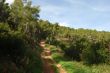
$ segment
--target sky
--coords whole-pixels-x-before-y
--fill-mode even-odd
[[[10,4],[13,3],[14,0],[6,0],[6,2]]]
[[[62,26],[67,26],[73,28],[77,28],[94,29],[99,30],[110,31],[110,26],[109,28],[110,24],[110,0],[32,0],[32,4],[36,6],[38,6],[39,5],[41,10],[40,13],[40,18],[46,20],[48,20],[53,23],[57,22]],[[8,0],[6,1],[11,3],[14,0]]]

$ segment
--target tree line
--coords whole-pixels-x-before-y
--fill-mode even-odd
[[[58,23],[54,23],[54,24],[49,22],[49,21],[40,20],[39,22],[41,27],[46,31],[48,32],[47,38],[46,39],[47,43],[58,46],[59,47],[64,51],[66,58],[68,58],[68,57],[72,60],[79,61],[83,61],[85,65],[86,64],[90,64],[88,65],[95,64],[105,63],[109,64],[110,62],[110,39],[109,35],[110,37],[110,32],[102,31],[92,30],[80,28],[78,29],[71,28],[69,27],[59,26]]]

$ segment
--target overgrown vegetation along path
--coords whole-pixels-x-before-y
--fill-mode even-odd
[[[47,73],[55,73],[54,68],[51,66],[54,65],[58,66],[56,67],[59,69],[59,73],[66,73],[66,71],[62,68],[63,67],[59,64],[56,65],[56,63],[52,58],[51,56],[51,52],[49,48],[45,48],[45,42],[41,42],[40,45],[43,49],[43,51],[41,55],[42,56],[43,66],[44,71],[42,72]]]

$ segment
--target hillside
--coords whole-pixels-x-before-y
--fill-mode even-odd
[[[3,0],[3,1],[0,2],[0,73],[50,73],[98,73],[109,73],[110,68],[109,63],[110,65],[110,32],[103,31],[99,31],[87,29],[79,28],[81,29],[76,29],[68,27],[60,26],[59,23],[52,23],[48,21],[43,20],[38,17],[40,17],[39,13],[40,11],[39,7],[33,7],[30,1],[25,4],[20,0],[15,0],[13,4],[11,5],[10,5]],[[41,44],[43,40],[44,44]]]

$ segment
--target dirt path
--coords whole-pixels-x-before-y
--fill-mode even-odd
[[[43,68],[44,72],[42,73],[54,73],[54,68],[53,70],[52,64],[55,62],[52,61],[50,51],[45,48],[45,43],[43,42],[42,41],[40,45],[43,49],[43,51],[41,55],[43,63]]]
[[[54,60],[53,62],[53,59],[51,57],[51,51],[47,48],[45,48],[45,42],[41,42],[40,46],[43,48],[43,51],[41,55],[43,63],[43,67],[44,71],[43,73],[55,73],[53,67],[52,66],[53,64],[56,65],[59,70],[59,73],[67,73],[62,67],[60,64],[56,64]]]
[[[62,67],[60,64],[55,65],[58,67],[59,71],[59,73],[67,73]]]

